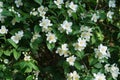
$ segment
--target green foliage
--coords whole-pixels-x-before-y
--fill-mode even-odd
[[[105,77],[105,80],[120,80],[119,72],[120,64],[120,8],[120,4],[119,0],[104,0],[46,0],[0,0],[0,80],[93,80],[97,80],[96,76],[101,79]],[[106,64],[108,68],[110,70],[106,70]],[[111,5],[110,1],[113,1]]]

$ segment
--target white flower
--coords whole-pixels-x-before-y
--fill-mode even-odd
[[[107,54],[107,46],[103,46],[101,43],[98,47],[99,51],[103,54]]]
[[[5,26],[1,26],[0,33],[1,34],[7,34],[8,30],[8,28],[7,30]]]
[[[49,43],[55,43],[57,39],[57,36],[56,38],[55,34],[48,32],[50,33],[46,34],[47,38],[47,41],[49,41]]]
[[[44,6],[41,6],[37,8],[37,11],[40,13],[44,11]]]
[[[82,25],[80,28],[80,32],[92,32],[92,28],[90,28],[87,26]]]
[[[92,36],[92,28],[90,28],[87,26],[82,25],[80,28],[81,36],[82,39],[83,37],[86,41],[90,41],[90,37]]]
[[[80,78],[79,74],[75,71],[74,71],[71,73],[67,74],[67,80],[79,80]]]
[[[88,32],[82,32],[81,34],[81,38],[83,38],[87,41],[90,41],[90,37],[92,36],[92,33]]]
[[[25,54],[24,57],[25,62],[26,61],[30,61],[30,56]]]
[[[44,18],[45,18],[46,11],[48,11],[48,8],[43,6],[39,6],[41,7],[38,7],[37,11],[39,12],[39,16],[40,16]]]
[[[112,19],[112,14],[113,16],[114,12],[108,11],[107,16],[108,18]]]
[[[61,27],[57,29],[61,30],[66,31],[66,32],[68,35],[71,31],[72,33],[71,25],[72,27],[72,22],[68,22],[66,19],[63,23],[62,25],[61,23]]]
[[[38,12],[36,11],[32,11],[31,10],[30,15],[37,16],[38,14]]]
[[[112,8],[116,7],[115,0],[109,0],[109,7],[114,7]]]
[[[84,39],[78,38],[78,42],[79,46],[87,47],[86,46],[86,41]]]
[[[68,50],[68,45],[67,44],[63,44],[62,43],[61,48],[57,48],[56,54],[57,53],[59,53],[60,57],[61,56],[65,55],[63,56],[65,57],[69,56],[70,52]]]
[[[73,80],[72,76],[74,75],[72,73],[68,73],[67,76],[67,80]]]
[[[2,16],[0,13],[0,20],[2,24],[5,20],[5,16]]]
[[[69,9],[67,12],[70,18],[72,16],[73,10]]]
[[[38,38],[41,37],[39,33],[35,33],[32,38],[31,40],[32,42]]]
[[[22,0],[15,0],[15,3],[17,7],[19,7],[23,5]]]
[[[86,46],[86,40],[84,39],[79,38],[77,43],[76,43],[72,45],[76,48],[74,49],[77,50],[82,51]]]
[[[77,11],[78,5],[77,5],[72,2],[69,4],[69,6],[75,13]]]
[[[118,75],[120,74],[119,69],[115,63],[113,65],[107,64],[105,65],[105,69],[106,71],[111,73],[113,78],[113,79],[117,80]]]
[[[43,18],[41,22],[40,20],[39,26],[43,27],[42,28],[42,31],[47,32],[43,30],[48,30],[48,27],[53,25],[49,19],[45,18]]]
[[[3,7],[3,2],[0,1],[0,7]]]
[[[0,7],[0,14],[3,10],[2,7],[1,9]]]
[[[73,66],[76,59],[76,58],[73,54],[73,56],[67,58],[66,61],[72,66]]]
[[[109,56],[110,58],[110,54],[108,50],[107,51],[107,46],[103,46],[101,43],[98,47],[98,49],[94,49],[96,54],[95,55],[96,58],[101,59],[106,58],[107,60]]]
[[[20,41],[23,36],[24,31],[23,33],[22,29],[20,32],[19,30],[17,34],[16,32],[15,35],[10,38],[17,44],[18,42],[19,44],[19,39]]]
[[[9,60],[8,59],[4,59],[4,63],[7,64],[8,64]]]
[[[106,64],[104,67],[105,67],[105,71],[110,72],[110,64]]]
[[[94,13],[91,19],[91,21],[98,22],[96,21],[100,18],[99,17],[98,15]]]
[[[93,80],[106,80],[106,76],[103,74],[99,72],[99,73],[96,74],[96,73],[93,74],[94,78]]]
[[[63,0],[57,0],[53,2],[59,7],[57,8],[61,8],[61,5],[64,4]]]
[[[113,79],[116,79],[120,73],[119,70],[119,69],[116,64],[113,64],[110,69],[110,71],[112,75]]]

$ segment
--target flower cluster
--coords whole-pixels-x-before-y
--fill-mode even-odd
[[[107,48],[107,46],[105,46],[102,44],[101,43],[98,47],[98,49],[94,49],[95,53],[95,57],[102,61],[103,58],[104,60],[104,58],[108,59],[109,56],[110,58],[110,54]],[[104,61],[103,60],[103,62],[104,62]]]
[[[91,35],[92,37],[92,28],[90,28],[86,26],[81,26],[80,30],[81,34],[81,38],[82,38],[89,42],[90,40]]]
[[[45,15],[48,10],[48,8],[43,6],[41,6],[37,8],[37,11],[34,7],[30,13],[30,15],[37,16],[42,16],[40,17],[45,18]]]
[[[62,26],[57,29],[61,31],[60,32],[66,31],[66,34],[68,34],[72,32],[72,27],[71,29],[72,23],[73,22],[69,22],[66,20],[60,25]]]
[[[75,3],[73,2],[68,3],[70,2],[66,2],[66,7],[69,8],[67,12],[71,18],[72,14],[72,13],[76,13],[78,6],[77,4],[73,4]]]
[[[19,33],[15,33],[15,35],[10,38],[13,40],[17,45],[21,39],[24,35],[23,36],[24,32],[22,30],[20,31],[17,32]]]
[[[78,37],[78,42],[73,44],[73,45],[75,48],[75,50],[81,51],[85,49],[83,48],[85,48],[87,44],[85,39],[83,39],[80,37],[79,39]]]
[[[63,44],[62,43],[61,48],[57,48],[56,53],[57,53],[61,56],[65,55],[64,56],[64,57],[68,57],[70,53],[68,47],[68,45],[67,44]]]
[[[96,73],[93,74],[95,78],[92,80],[106,80],[106,78],[104,74],[99,72],[99,73],[96,74]]]
[[[80,78],[79,74],[75,71],[72,72],[68,74],[67,75],[67,80],[79,80]]]
[[[20,8],[18,7],[23,6],[23,4],[22,0],[15,0],[16,7]]]
[[[63,0],[55,0],[54,3],[58,6],[56,7],[61,8],[61,5],[64,4]]]
[[[105,67],[106,72],[110,72],[114,80],[115,79],[116,80],[119,74],[120,74],[119,69],[115,63],[111,65],[110,64],[106,64]]]
[[[43,18],[41,22],[40,20],[39,26],[43,27],[42,28],[42,31],[45,32],[50,32],[50,30],[51,30],[49,26],[52,26],[53,25],[49,19],[47,18]]]

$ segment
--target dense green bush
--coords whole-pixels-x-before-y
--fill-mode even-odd
[[[120,4],[119,0],[61,0],[0,0],[0,80],[120,80],[119,72],[120,64]]]

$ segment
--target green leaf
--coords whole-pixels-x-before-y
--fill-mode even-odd
[[[30,47],[34,50],[38,50],[39,49],[38,46],[39,46],[37,42],[33,41],[35,42],[31,42],[30,45]]]
[[[2,15],[5,16],[12,16],[12,13],[9,11],[4,9],[2,12]]]
[[[55,45],[56,44],[50,43],[52,44],[48,43],[47,42],[47,46],[50,51],[52,51],[54,49]]]
[[[13,55],[16,60],[18,60],[21,55],[21,54],[14,49],[13,51]]]
[[[41,5],[43,1],[44,0],[34,0],[35,2]]]
[[[28,73],[32,72],[32,68],[31,67],[27,67],[25,71],[27,73]]]
[[[8,38],[8,42],[15,48],[18,48],[18,44],[17,46],[16,44],[13,40],[9,39]]]
[[[30,67],[35,70],[39,70],[37,66],[36,67],[35,63],[31,62],[28,63],[29,67]]]
[[[74,65],[76,69],[81,70],[81,66],[79,62],[76,61]]]
[[[33,80],[33,75],[29,75],[26,79],[27,80]]]
[[[90,57],[89,58],[89,64],[92,65],[96,64],[97,62],[97,60],[92,57],[94,56]]]
[[[120,33],[118,33],[117,39],[120,39]]]
[[[94,35],[93,35],[91,39],[91,44],[95,44],[96,43],[96,39]]]
[[[91,72],[93,73],[97,73],[99,71],[97,69],[93,68],[92,68]]]
[[[0,57],[1,57],[4,51],[1,49],[0,50]]]
[[[35,24],[34,31],[38,33],[41,31],[41,30],[40,26],[36,25]]]
[[[10,56],[13,51],[12,50],[10,51],[11,50],[6,50],[5,52],[4,50],[4,54],[7,56]]]
[[[78,18],[76,13],[72,13],[73,19],[75,20],[79,19]]]
[[[100,32],[96,32],[98,39],[98,40],[103,41],[104,37],[104,35]]]
[[[102,68],[103,65],[100,63],[98,63],[93,66],[97,68]]]
[[[103,21],[106,17],[106,13],[105,12],[101,10],[99,14],[100,14],[100,17]]]
[[[74,54],[81,59],[84,57],[84,53],[85,52],[81,51],[82,52],[78,51]]]

